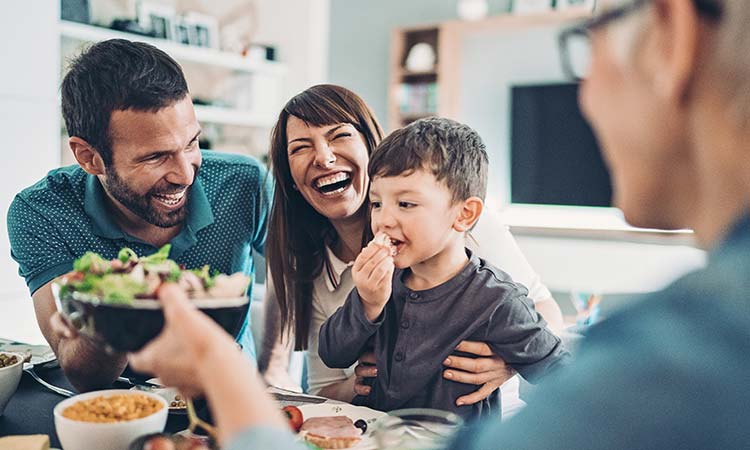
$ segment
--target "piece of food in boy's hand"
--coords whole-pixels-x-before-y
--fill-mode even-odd
[[[282,412],[286,415],[290,428],[295,432],[299,432],[301,427],[303,423],[303,415],[300,409],[294,406],[286,406],[282,408]]]
[[[362,432],[359,428],[355,427],[351,419],[345,416],[330,416],[326,417],[317,417],[308,419],[301,425],[300,432],[304,439],[323,449],[340,449],[349,448],[355,445],[361,441]]]
[[[395,256],[397,252],[396,247],[392,244],[391,239],[388,235],[383,232],[378,232],[375,236],[371,242],[372,243],[383,248],[387,250],[391,256]]]

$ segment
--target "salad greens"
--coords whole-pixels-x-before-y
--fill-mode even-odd
[[[186,270],[169,258],[171,244],[167,244],[151,255],[140,257],[130,248],[120,250],[116,259],[108,260],[93,252],[87,252],[74,262],[73,271],[58,278],[57,283],[60,287],[60,296],[64,297],[76,293],[84,294],[100,300],[106,303],[127,304],[138,298],[155,298],[159,287],[165,282],[174,282],[183,287],[191,298],[206,298],[219,297],[230,298],[245,295],[250,279],[240,272],[230,276],[220,274],[206,265],[198,269]]]

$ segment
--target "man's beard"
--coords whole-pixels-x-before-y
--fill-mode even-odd
[[[151,188],[146,194],[138,194],[122,179],[114,168],[109,167],[107,171],[106,187],[109,194],[133,213],[150,224],[163,228],[170,228],[180,224],[185,220],[188,214],[188,202],[190,191],[190,186],[167,183]],[[160,195],[178,192],[186,188],[184,205],[178,209],[167,213],[156,210],[150,202],[154,195]],[[197,168],[194,176],[197,177]]]

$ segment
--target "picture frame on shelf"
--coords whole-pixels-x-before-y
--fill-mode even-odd
[[[183,17],[183,21],[187,25],[188,31],[188,39],[190,45],[219,49],[220,45],[219,21],[217,17],[210,15],[191,11],[186,13]]]
[[[81,23],[88,24],[90,23],[90,8],[88,0],[62,0],[61,5],[61,18],[64,20]]]
[[[519,15],[530,14],[535,14],[547,12],[554,10],[554,0],[513,0],[511,13]]]
[[[191,44],[190,33],[190,25],[183,17],[179,16],[174,19],[172,25],[172,29],[171,40],[181,44],[189,45]]]
[[[142,0],[137,3],[137,15],[139,24],[144,30],[149,30],[154,37],[171,40],[173,37],[173,29],[176,16],[175,9],[171,6],[155,2]]]
[[[589,12],[593,12],[597,4],[597,0],[557,0],[557,9],[561,11],[572,10],[576,10]]]

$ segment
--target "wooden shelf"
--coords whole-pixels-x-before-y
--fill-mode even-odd
[[[231,80],[239,80],[247,89],[241,91],[238,103],[247,104],[247,109],[222,106],[194,105],[195,116],[203,126],[212,124],[211,145],[225,151],[261,157],[267,150],[266,139],[255,138],[264,134],[275,124],[278,112],[276,97],[281,95],[288,70],[284,63],[246,58],[238,54],[211,48],[192,46],[161,39],[63,20],[58,20],[57,27],[63,60],[69,56],[80,53],[82,45],[112,39],[124,39],[151,44],[167,53],[182,65],[191,93],[205,99],[231,101],[238,99],[225,91],[232,88]],[[69,158],[70,152],[65,146],[62,150],[63,158]],[[226,82],[226,89],[213,89]]]
[[[402,78],[408,78],[433,77],[437,77],[438,73],[438,68],[436,67],[435,69],[427,71],[411,71],[406,69],[402,69],[398,75]]]
[[[476,21],[467,21],[457,20],[446,22],[441,26],[454,27],[466,32],[479,32],[491,29],[496,29],[501,28],[505,29],[555,25],[562,25],[575,20],[590,16],[591,12],[585,8],[572,8],[562,11],[553,11],[528,14],[503,14],[495,15]]]
[[[391,50],[389,97],[388,130],[395,130],[411,122],[426,117],[435,116],[438,112],[401,113],[401,107],[408,104],[410,110],[431,109],[436,106],[438,94],[437,85],[439,77],[440,59],[438,49],[438,44],[440,32],[440,25],[428,25],[394,30],[392,35]],[[435,65],[431,70],[423,71],[411,71],[406,68],[406,63],[410,49],[418,43],[430,45],[435,53]]]
[[[276,117],[266,114],[261,114],[251,111],[240,110],[223,107],[199,105],[195,105],[194,108],[198,122],[251,127],[268,128],[272,127],[276,121]]]
[[[95,42],[103,40],[119,38],[149,43],[157,47],[181,61],[203,64],[246,73],[262,73],[276,75],[284,75],[287,71],[286,66],[282,63],[270,61],[257,61],[246,58],[238,54],[225,52],[210,48],[192,46],[166,40],[113,30],[101,27],[62,20],[59,23],[61,36],[68,39],[85,42]]]

